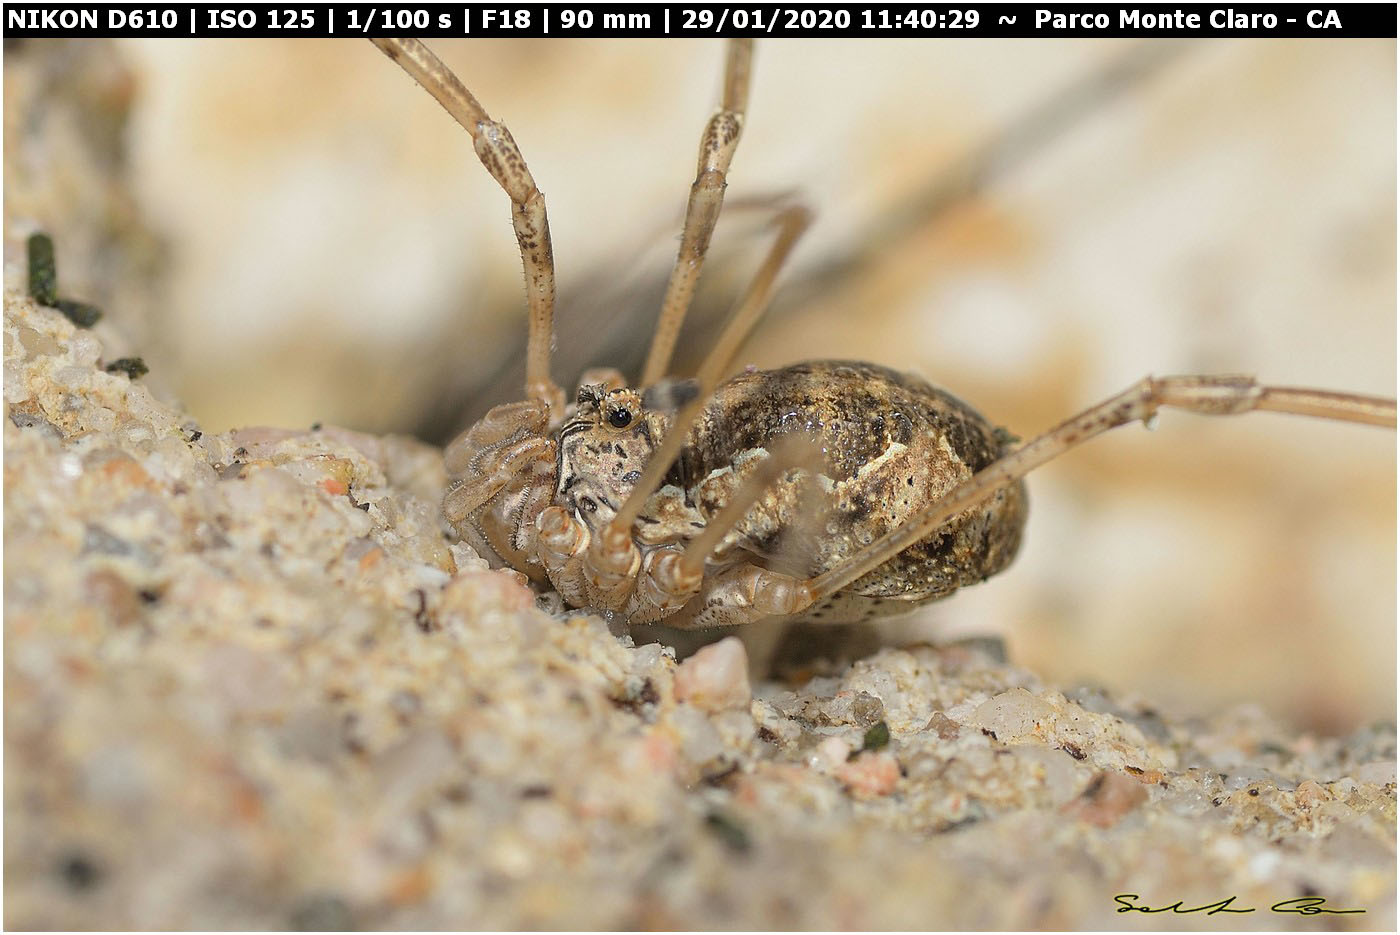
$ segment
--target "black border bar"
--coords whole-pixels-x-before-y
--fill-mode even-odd
[[[385,36],[520,38],[552,36],[623,37],[934,38],[1005,38],[1108,37],[1397,38],[1397,6],[1391,3],[1145,4],[1009,4],[794,3],[618,4],[614,3],[360,4],[301,3],[255,4],[106,4],[12,3],[3,7],[4,39],[79,37],[259,38]]]

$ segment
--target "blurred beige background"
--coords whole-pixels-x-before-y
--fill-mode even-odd
[[[1396,49],[1392,41],[1230,41],[1144,46],[1126,40],[760,43],[748,124],[730,177],[730,202],[796,190],[818,217],[796,254],[778,308],[741,357],[761,367],[831,355],[866,359],[920,372],[1027,437],[1150,372],[1246,371],[1276,383],[1395,393]],[[124,132],[133,213],[164,247],[154,287],[143,303],[64,256],[106,202],[45,200],[63,186],[38,184],[13,203],[15,155],[7,142],[7,262],[26,223],[45,224],[58,238],[62,283],[109,303],[106,332],[147,356],[155,385],[180,397],[210,431],[243,424],[332,422],[377,431],[440,433],[488,394],[481,384],[519,348],[523,302],[506,198],[475,160],[466,134],[374,48],[360,41],[182,41],[116,42],[103,73],[131,114]],[[1215,421],[1166,412],[1155,432],[1125,428],[1032,475],[1032,518],[1022,558],[1005,575],[928,610],[900,632],[1003,633],[1013,659],[1065,685],[1081,679],[1129,690],[1182,711],[1251,700],[1303,726],[1334,732],[1395,714],[1395,434],[1269,415]],[[613,331],[614,354],[641,354],[656,293],[669,268],[700,131],[717,98],[722,47],[713,41],[434,42],[492,115],[509,124],[548,200],[559,275],[561,330]],[[720,312],[762,250],[758,214],[735,212],[718,230],[703,311]],[[564,336],[555,377],[571,385],[587,359],[562,359],[585,343]],[[969,170],[986,178],[968,198],[945,196]],[[32,157],[25,171],[42,176],[53,164]]]

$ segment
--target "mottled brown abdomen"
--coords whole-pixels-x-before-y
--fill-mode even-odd
[[[681,463],[681,481],[692,491],[708,475],[735,463],[745,452],[768,448],[776,437],[789,432],[808,432],[822,443],[827,460],[828,491],[825,506],[809,492],[800,502],[826,513],[816,525],[817,534],[797,537],[791,531],[802,524],[757,518],[747,523],[745,548],[764,560],[811,575],[826,571],[868,543],[911,520],[962,481],[1002,456],[1006,435],[960,400],[912,375],[863,362],[816,361],[770,371],[744,373],[722,384],[694,429]],[[908,609],[989,577],[1008,565],[1018,549],[1027,510],[1025,487],[1019,483],[947,523],[938,532],[849,586],[844,613],[839,599],[826,613],[844,620]],[[707,514],[713,509],[697,496],[696,503]]]

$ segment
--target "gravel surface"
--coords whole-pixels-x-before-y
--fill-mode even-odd
[[[516,573],[494,570],[448,536],[437,507],[444,476],[439,451],[409,440],[327,428],[202,433],[195,419],[118,371],[95,336],[24,296],[20,271],[6,270],[4,355],[5,919],[7,928],[501,928],[1395,928],[1396,738],[1393,723],[1334,739],[1300,735],[1246,708],[1181,722],[1134,699],[1048,684],[1001,658],[994,643],[919,644],[787,668],[785,681],[749,680],[746,646],[727,639],[678,662],[674,650],[614,633],[596,616],[550,616]],[[1123,907],[1214,904],[1234,896],[1229,912],[1143,915]],[[1318,917],[1270,909],[1300,897],[1363,913]]]

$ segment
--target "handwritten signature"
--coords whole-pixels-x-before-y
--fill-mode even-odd
[[[1232,896],[1217,902],[1186,908],[1180,900],[1172,904],[1155,908],[1136,904],[1140,896],[1134,893],[1117,894],[1114,899],[1119,905],[1117,913],[1131,912],[1150,913],[1170,912],[1180,914],[1204,913],[1208,915],[1219,913],[1234,913],[1239,914],[1252,913],[1257,910],[1252,907],[1237,908],[1233,905],[1238,897]],[[1366,913],[1365,909],[1352,908],[1348,909],[1331,908],[1326,906],[1326,899],[1321,897],[1299,897],[1278,902],[1270,906],[1270,911],[1277,913],[1306,915],[1329,914],[1347,914]]]

